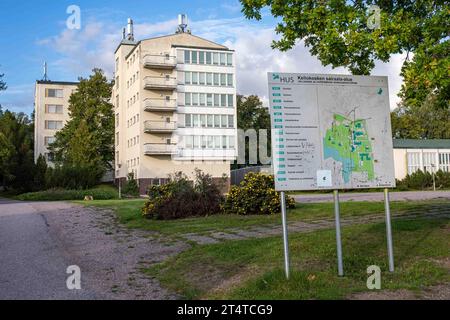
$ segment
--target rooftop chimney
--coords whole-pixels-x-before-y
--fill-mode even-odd
[[[130,17],[128,20],[127,33],[127,40],[134,41],[134,32],[133,21]]]

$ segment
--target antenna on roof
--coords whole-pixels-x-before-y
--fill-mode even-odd
[[[44,70],[43,81],[49,81],[48,76],[48,69],[47,62],[44,62]]]
[[[179,14],[178,17],[178,27],[176,33],[191,33],[190,29],[188,27],[188,16],[185,14]]]
[[[122,31],[122,40],[125,40],[126,38],[126,28],[124,27]]]

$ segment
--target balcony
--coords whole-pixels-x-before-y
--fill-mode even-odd
[[[149,144],[144,144],[144,154],[147,155],[173,155],[177,154],[177,146],[172,144],[163,144],[147,143]]]
[[[172,91],[176,89],[177,87],[177,82],[175,78],[165,77],[148,76],[144,78],[144,88],[150,90],[165,90]]]
[[[149,133],[163,133],[172,132],[176,130],[177,128],[177,124],[176,122],[158,121],[145,121],[144,124],[144,132]]]
[[[161,69],[172,70],[176,68],[177,62],[175,57],[167,55],[145,55],[143,59],[143,63],[145,68],[154,69]]]
[[[144,100],[144,110],[149,112],[156,111],[176,111],[177,107],[176,103],[176,99],[169,99],[171,100],[163,99],[149,99],[149,98]]]

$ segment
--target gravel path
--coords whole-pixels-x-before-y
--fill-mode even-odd
[[[104,210],[98,210],[62,202],[44,203],[18,202],[0,199],[0,299],[171,299],[177,297],[161,288],[157,281],[143,275],[138,269],[160,262],[186,249],[188,244],[178,243],[163,243],[150,233],[126,229],[118,225],[112,212]],[[82,290],[68,290],[66,286],[66,268],[71,265],[78,265],[81,270],[81,282]]]
[[[450,191],[409,191],[405,192],[390,192],[390,201],[417,201],[439,199],[448,199],[450,202]],[[341,201],[368,201],[375,202],[384,201],[383,189],[379,192],[357,193],[345,193],[341,192],[339,195]],[[333,194],[303,194],[299,195],[291,195],[298,203],[308,203],[329,202],[333,202]]]

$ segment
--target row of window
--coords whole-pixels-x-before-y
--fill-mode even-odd
[[[134,105],[135,103],[139,101],[139,93],[135,93],[137,94],[135,95],[128,100],[127,101],[127,108],[129,108],[129,107]]]
[[[55,98],[62,98],[64,97],[62,89],[53,89],[47,88],[45,91],[45,95],[46,97]]]
[[[233,64],[233,58],[232,53],[222,53],[205,51],[189,50],[185,50],[184,55],[184,63],[189,64],[211,65],[232,66]]]
[[[129,127],[139,122],[139,114],[138,114],[134,116],[127,121],[127,127]]]
[[[139,165],[140,160],[138,156],[137,158],[132,158],[134,159],[127,160],[127,167],[134,167],[138,165]]]
[[[432,173],[440,170],[447,172],[450,172],[450,153],[446,153],[426,152],[408,152],[407,156],[408,170],[408,174],[411,174],[419,170]]]
[[[127,88],[130,88],[139,78],[139,71],[137,71],[136,74],[135,74],[131,77],[129,81],[127,81]]]
[[[138,144],[139,144],[139,135],[135,137],[127,140],[127,144],[128,148],[129,148]]]
[[[234,107],[234,94],[224,94],[190,93],[185,93],[185,106],[204,106],[227,107]]]
[[[183,139],[184,143],[184,147],[187,149],[235,149],[235,136],[184,136]]]
[[[45,129],[54,130],[59,130],[63,128],[63,121],[46,120],[45,123]]]
[[[45,112],[49,114],[63,114],[63,106],[61,105],[45,105]]]
[[[184,119],[185,117],[185,127],[192,128],[200,127],[207,128],[234,128],[234,115],[228,115],[196,114],[185,114]]]
[[[219,86],[224,86],[233,87],[233,74],[225,73],[216,73],[194,72],[190,72],[186,71],[184,75],[184,83],[188,85],[196,85]]]

